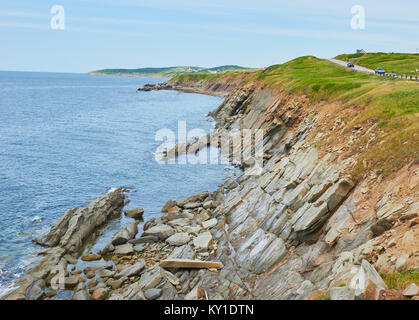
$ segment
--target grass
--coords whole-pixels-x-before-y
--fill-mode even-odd
[[[264,70],[248,72],[241,71],[227,72],[216,74],[186,74],[175,77],[170,81],[217,81],[223,79],[227,81],[234,81],[238,79],[242,85],[250,83],[263,88],[273,88],[293,94],[304,94],[310,97],[310,106],[324,100],[329,103],[336,102],[343,107],[335,112],[347,109],[355,109],[350,115],[343,119],[348,132],[358,125],[370,126],[377,125],[379,132],[379,136],[369,144],[366,136],[352,153],[361,153],[360,158],[352,172],[352,176],[355,181],[359,180],[365,174],[366,170],[375,169],[387,175],[409,162],[419,162],[419,82],[382,77],[355,72],[312,56],[304,56],[280,65],[274,65]],[[327,143],[322,141],[317,147]],[[364,167],[364,163],[368,163],[368,167]]]
[[[216,73],[217,74],[211,73],[190,73],[180,74],[171,79],[170,82],[186,83],[187,82],[196,82],[200,81],[205,82],[215,82],[222,79],[227,83],[230,83],[239,80],[244,80],[248,76],[257,72],[247,69],[242,70],[227,71]]]
[[[402,74],[413,74],[410,72],[419,69],[419,54],[393,53],[383,53],[379,52],[379,53],[342,54],[337,56],[336,59],[347,61],[351,61],[358,65],[366,67],[374,70],[379,67],[383,67],[387,72]],[[419,75],[419,72],[414,74]]]
[[[418,285],[419,285],[419,269],[410,269],[410,270],[400,273],[396,273],[388,274],[380,273],[380,275],[383,279],[389,289],[394,289],[396,290],[401,289],[405,289],[409,284],[414,283]]]
[[[331,300],[330,295],[328,294],[320,294],[315,296],[310,300]]]

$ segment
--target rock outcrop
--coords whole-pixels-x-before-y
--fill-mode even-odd
[[[366,123],[348,129],[344,122],[351,110],[323,102],[313,104],[307,96],[258,87],[251,83],[229,89],[231,93],[211,115],[217,120],[217,128],[209,140],[192,140],[184,152],[194,152],[208,144],[220,146],[217,135],[236,130],[263,130],[263,163],[258,168],[253,144],[242,144],[240,150],[244,155],[238,161],[244,173],[236,179],[231,178],[213,192],[204,192],[179,200],[169,200],[162,209],[163,216],[144,222],[142,234],[136,230],[137,222],[125,226],[115,234],[111,243],[100,253],[112,261],[111,266],[103,266],[100,271],[88,267],[83,270],[84,276],[89,279],[87,290],[78,287],[73,297],[116,300],[191,299],[311,299],[326,292],[333,299],[388,299],[402,296],[388,289],[378,272],[399,272],[419,267],[419,225],[418,221],[419,185],[419,164],[412,163],[391,176],[386,176],[366,163],[362,177],[355,180],[352,170],[360,159],[355,147],[360,139],[372,139],[378,135],[377,128]],[[47,270],[55,265],[73,263],[61,257],[78,250],[84,238],[68,231],[80,220],[63,217],[57,222],[50,234],[39,242],[52,247],[41,268],[37,269],[35,279],[45,279],[49,282]],[[155,86],[146,86],[144,90],[182,89],[186,87],[169,82]],[[38,298],[41,282],[29,290],[31,297]],[[417,287],[411,286],[405,291],[406,297],[417,293]],[[230,147],[221,150],[224,156],[234,160]],[[82,212],[77,209],[66,214],[78,216]],[[192,92],[200,84],[186,84]],[[323,145],[326,138],[334,144]],[[104,206],[109,214],[113,206]]]

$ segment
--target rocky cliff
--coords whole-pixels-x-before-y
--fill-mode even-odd
[[[135,223],[118,232],[111,243],[101,252],[91,254],[110,260],[113,264],[94,269],[85,267],[83,278],[74,290],[73,299],[317,299],[323,297],[334,299],[401,299],[403,295],[417,299],[419,289],[413,285],[404,292],[389,288],[378,272],[387,273],[402,272],[419,269],[419,164],[415,157],[404,158],[383,168],[366,156],[373,146],[382,146],[386,135],[375,119],[365,118],[353,125],[348,125],[359,111],[341,100],[314,99],[309,94],[263,85],[256,81],[237,81],[232,86],[230,80],[187,82],[173,80],[159,86],[147,86],[145,90],[171,89],[207,93],[229,94],[223,103],[211,114],[218,122],[216,132],[247,129],[264,131],[262,171],[226,181],[215,193],[203,192],[184,199],[168,201],[162,210],[166,214],[145,223],[143,233],[138,237]],[[57,235],[64,235],[55,226],[43,242],[54,245],[61,242],[67,250],[69,241],[58,240]],[[242,163],[243,167],[251,167],[253,163]],[[25,296],[34,288],[34,281]],[[190,145],[191,152],[198,150]]]

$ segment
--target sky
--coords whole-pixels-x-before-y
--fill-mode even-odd
[[[396,1],[392,0],[287,0],[151,0],[147,1],[137,0],[0,0],[0,70],[21,71],[65,72],[81,73],[104,68],[129,68],[174,66],[187,65],[209,67],[221,65],[234,64],[250,67],[263,67],[284,62],[303,55],[313,55],[321,58],[332,57],[342,53],[351,53],[362,48],[369,52],[407,52],[414,53],[419,50],[419,0]],[[55,5],[63,6],[65,20],[64,29],[51,29],[51,20],[54,16],[50,9]],[[351,28],[351,21],[358,12],[351,14],[351,7],[361,5],[365,11],[365,29]]]

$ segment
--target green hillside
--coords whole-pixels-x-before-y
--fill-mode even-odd
[[[125,69],[107,69],[97,70],[89,72],[89,74],[114,75],[144,76],[159,77],[166,77],[170,78],[180,74],[195,73],[218,73],[227,71],[244,70],[249,69],[247,68],[235,65],[226,65],[210,68],[199,67],[191,66],[179,66],[173,67],[151,68]]]
[[[419,54],[393,53],[369,53],[345,54],[339,55],[335,58],[344,61],[351,61],[358,65],[369,68],[374,70],[379,67],[383,67],[386,71],[391,73],[406,74],[411,74],[411,71],[416,71],[416,69],[419,69]]]

